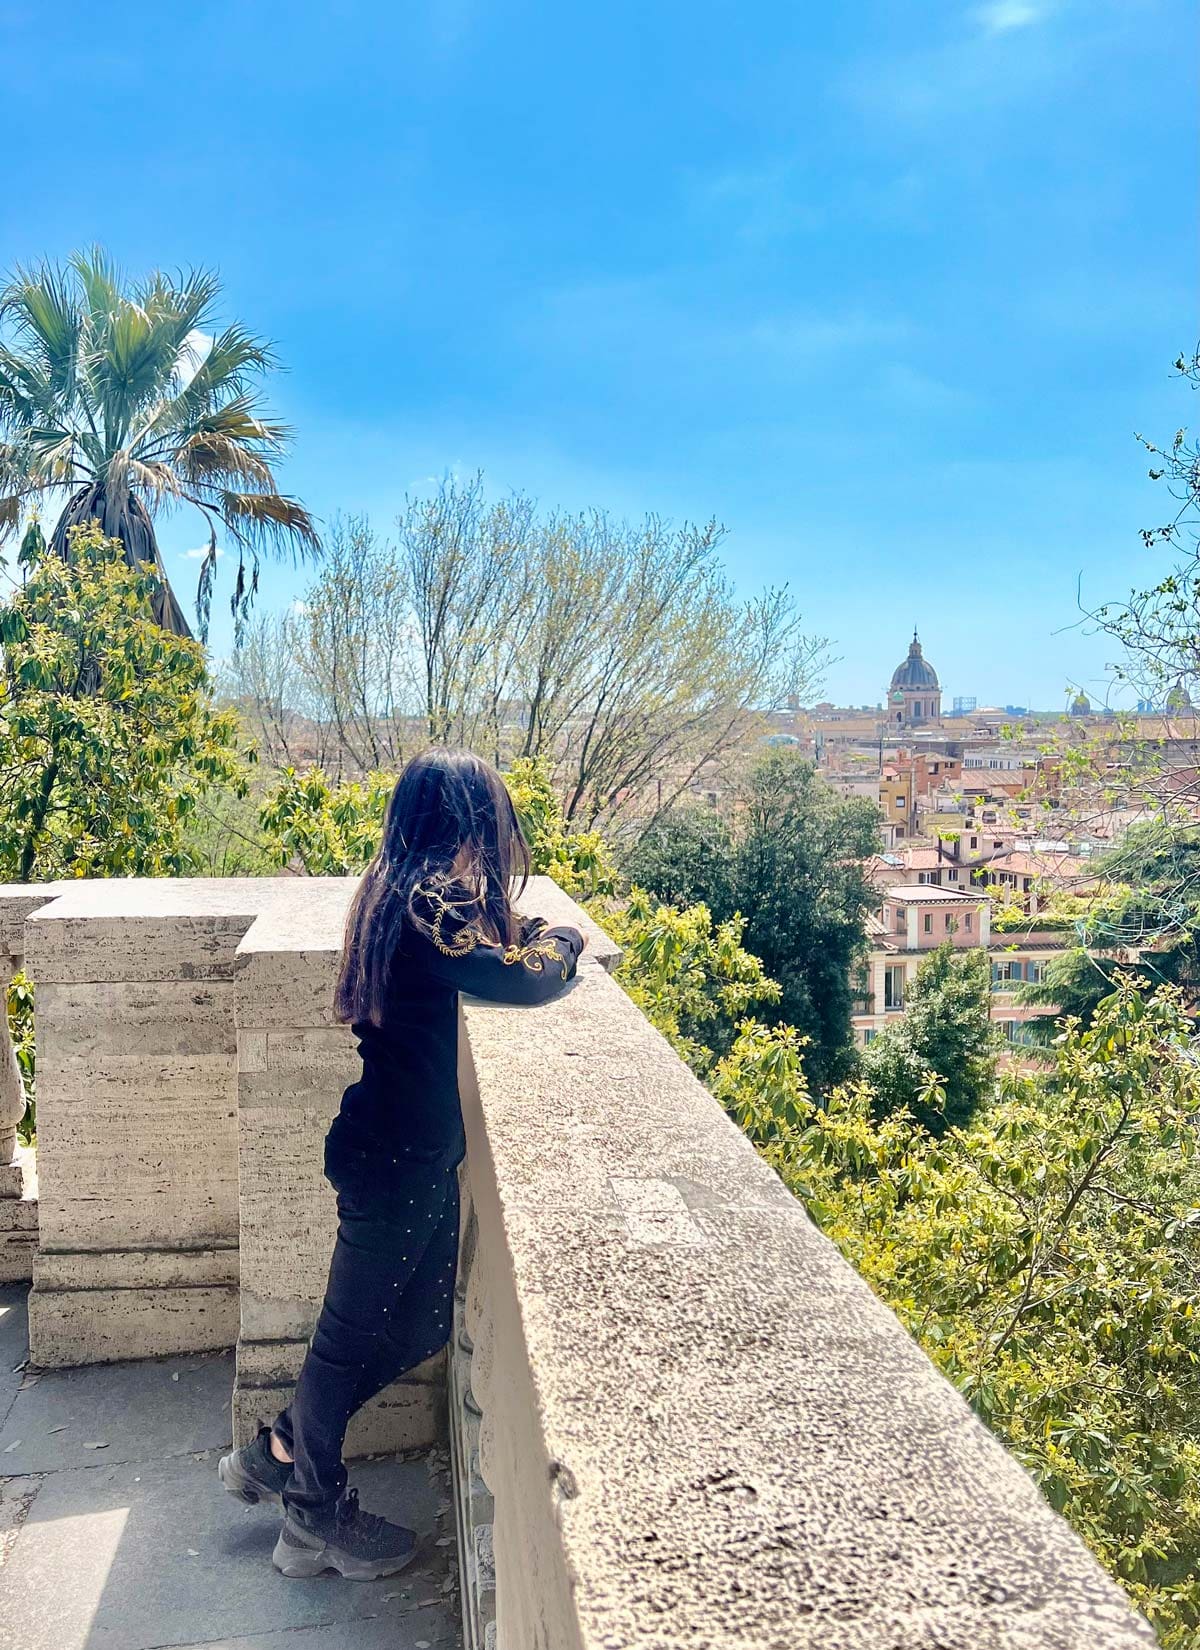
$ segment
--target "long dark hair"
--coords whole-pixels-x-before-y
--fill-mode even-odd
[[[529,875],[530,855],[513,805],[500,774],[486,762],[469,751],[433,748],[411,759],[399,777],[386,811],[380,848],[364,874],[349,913],[335,1005],[339,1020],[382,1023],[389,971],[406,924],[430,935],[431,913],[452,906],[453,922],[505,947],[517,940],[517,921],[510,904],[511,886],[517,876],[522,890]]]

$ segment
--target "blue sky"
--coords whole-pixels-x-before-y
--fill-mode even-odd
[[[528,489],[549,505],[723,520],[728,568],[742,589],[786,581],[840,656],[827,685],[838,700],[876,701],[916,622],[947,693],[1057,707],[1069,680],[1102,697],[1109,646],[1078,627],[1079,610],[1155,575],[1136,532],[1164,512],[1132,433],[1169,434],[1195,414],[1169,363],[1196,341],[1194,20],[1182,0],[997,0],[836,6],[612,0],[597,8],[465,0],[193,4],[184,8],[0,0],[4,153],[24,155],[0,188],[0,264],[58,255],[98,239],[127,267],[218,265],[231,312],[274,338],[289,369],[272,396],[298,433],[284,481],[321,516],[364,509],[385,527],[407,490],[451,469],[484,469],[494,490]],[[194,525],[173,519],[163,531],[168,564],[188,584]],[[281,572],[267,578],[267,601],[289,601],[303,582]]]

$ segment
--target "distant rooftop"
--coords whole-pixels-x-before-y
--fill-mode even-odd
[[[907,903],[964,903],[979,904],[985,896],[981,894],[974,898],[957,890],[945,888],[930,884],[894,886],[887,890],[886,899]]]

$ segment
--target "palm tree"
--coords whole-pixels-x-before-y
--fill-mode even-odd
[[[197,593],[199,629],[206,633],[221,529],[239,555],[231,609],[239,621],[256,593],[260,552],[289,552],[294,560],[320,551],[314,520],[299,502],[279,492],[271,465],[285,450],[289,430],[262,413],[258,380],[277,363],[269,345],[236,322],[218,331],[212,318],[221,283],[203,270],[172,279],[158,271],[130,287],[98,247],[61,264],[16,270],[0,294],[0,540],[17,531],[29,506],[68,493],[51,538],[51,550],[68,558],[71,529],[95,517],[106,535],[120,539],[131,565],[152,563],[161,582],[154,612],[162,626],[185,636],[190,631],[163,567],[153,517],[165,508],[191,505],[203,514],[209,535]]]

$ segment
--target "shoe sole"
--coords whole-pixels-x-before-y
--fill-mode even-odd
[[[272,1557],[273,1564],[282,1575],[289,1578],[313,1579],[331,1570],[345,1579],[353,1581],[371,1581],[395,1575],[416,1557],[417,1547],[401,1558],[388,1560],[358,1560],[334,1547],[327,1545],[312,1549],[298,1548],[285,1542],[282,1532],[276,1543]]]
[[[220,1459],[218,1466],[219,1479],[228,1492],[249,1505],[265,1504],[272,1505],[282,1505],[282,1497],[280,1493],[266,1487],[251,1477],[241,1468],[234,1453]]]

